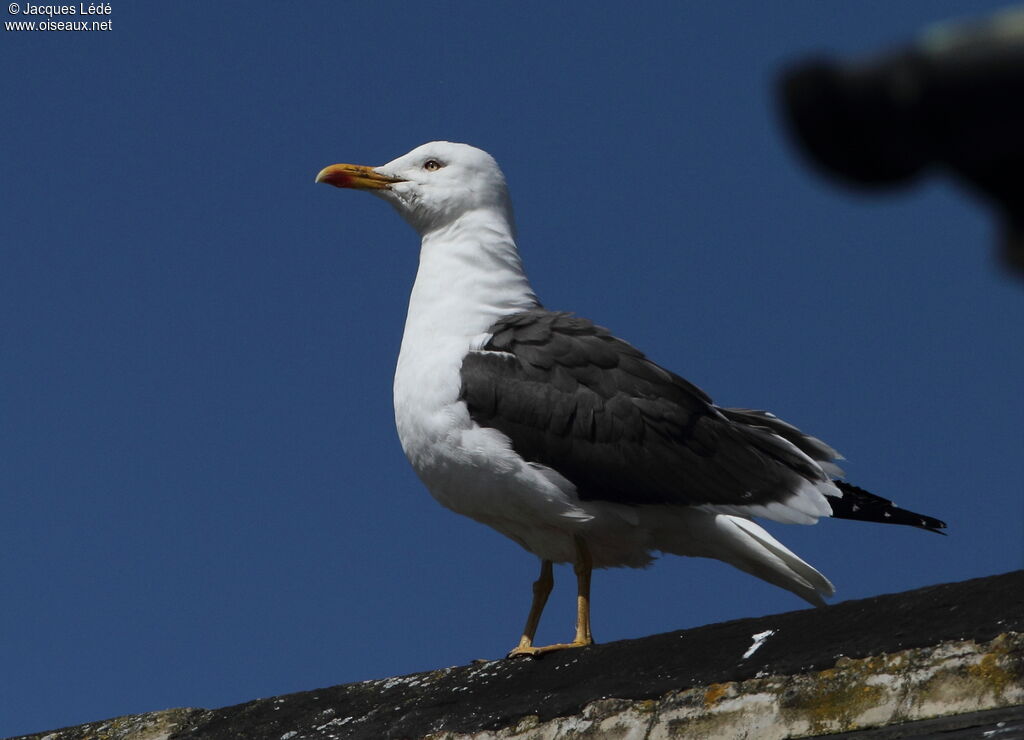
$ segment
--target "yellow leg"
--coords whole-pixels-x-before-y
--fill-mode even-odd
[[[548,598],[553,588],[553,576],[552,561],[542,559],[540,575],[533,585],[533,599],[524,630],[518,646],[508,656],[518,655],[521,650],[530,651],[540,619]]]
[[[509,653],[508,657],[526,656],[537,656],[545,653],[568,648],[582,647],[593,644],[590,622],[590,585],[592,569],[592,560],[585,542],[580,536],[574,538],[576,553],[576,561],[574,565],[578,589],[576,627],[575,637],[572,643],[561,643],[538,647],[533,646],[533,641],[540,617],[553,586],[552,566],[550,561],[542,561],[541,575],[533,587],[534,597],[523,635],[518,646]]]
[[[590,620],[590,592],[592,568],[592,560],[585,542],[580,536],[575,538],[577,560],[574,566],[578,587],[576,633],[572,646],[583,646],[593,644]]]

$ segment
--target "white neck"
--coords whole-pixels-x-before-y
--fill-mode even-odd
[[[499,318],[508,314],[537,307],[539,303],[526,277],[515,243],[513,228],[506,215],[489,208],[469,212],[445,226],[423,235],[418,273],[411,295],[403,340],[402,354],[414,348],[429,352],[431,342],[453,340],[466,342],[481,334]]]
[[[467,213],[448,225],[424,234],[417,277],[411,296],[394,385],[396,419],[400,438],[407,453],[419,471],[422,463],[420,455],[430,455],[430,440],[447,433],[452,422],[451,414],[460,392],[462,360],[469,350],[480,348],[486,340],[488,328],[502,316],[538,307],[539,303],[528,282],[517,251],[509,217],[491,210],[480,210]]]

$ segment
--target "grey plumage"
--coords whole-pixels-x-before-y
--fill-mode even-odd
[[[537,309],[506,316],[490,327],[491,338],[481,351],[469,352],[461,367],[462,396],[474,421],[508,435],[516,452],[525,459],[554,469],[574,484],[581,500],[600,500],[630,505],[663,504],[745,507],[788,500],[804,485],[824,486],[835,494],[855,487],[831,488],[828,473],[841,473],[834,463],[839,453],[765,411],[717,407],[701,389],[652,362],[639,351],[601,327],[570,314]],[[839,516],[911,524],[931,529],[943,527],[939,521],[908,512],[915,520],[891,516],[899,507],[857,488],[862,506],[834,506]]]

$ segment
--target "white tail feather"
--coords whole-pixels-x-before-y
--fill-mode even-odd
[[[717,523],[721,529],[727,524],[739,530],[749,539],[751,546],[747,548],[755,551],[749,567],[738,563],[733,563],[742,569],[769,582],[791,591],[813,604],[820,606],[824,604],[822,596],[832,596],[835,590],[833,584],[821,573],[782,544],[756,523],[740,517],[721,515]]]
[[[823,596],[832,596],[835,588],[827,578],[787,548],[756,523],[743,517],[690,509],[685,516],[685,522],[675,521],[671,527],[659,527],[655,537],[657,549],[674,554],[718,559],[766,581],[792,592],[814,605],[824,606]]]

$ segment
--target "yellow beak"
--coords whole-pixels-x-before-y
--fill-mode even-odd
[[[335,164],[324,168],[317,175],[316,182],[329,184],[335,187],[372,190],[389,188],[391,184],[404,181],[399,178],[394,178],[377,173],[372,167],[359,165],[345,164]]]

